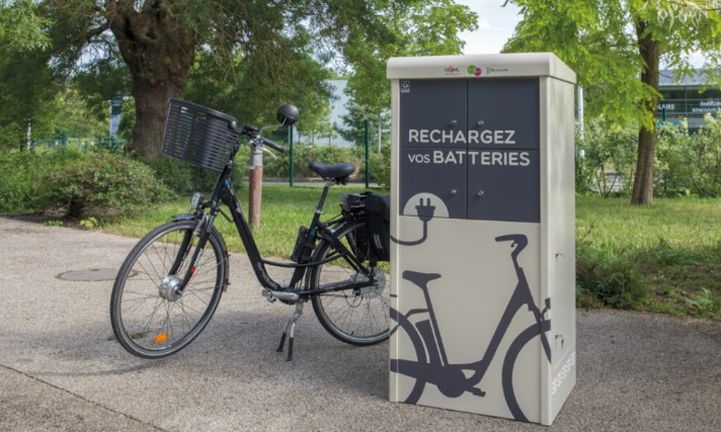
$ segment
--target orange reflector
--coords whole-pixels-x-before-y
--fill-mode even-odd
[[[153,340],[154,344],[158,345],[166,343],[168,339],[168,335],[164,332],[160,332],[155,336]]]

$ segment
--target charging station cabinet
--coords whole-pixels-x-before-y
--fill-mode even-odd
[[[576,382],[575,284],[574,107],[575,73],[551,53],[511,54],[393,58],[388,61],[387,76],[392,82],[391,255],[391,291],[390,400],[444,408],[551,425]]]

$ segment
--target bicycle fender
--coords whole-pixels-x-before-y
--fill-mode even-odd
[[[171,218],[172,221],[182,221],[195,220],[196,218],[194,214],[176,214],[178,215],[173,215]]]

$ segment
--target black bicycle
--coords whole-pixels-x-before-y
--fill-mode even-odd
[[[541,310],[536,306],[523,269],[518,262],[518,256],[528,244],[527,236],[521,234],[512,234],[495,238],[499,242],[511,241],[511,255],[518,282],[498,325],[482,358],[476,362],[465,364],[449,364],[443,344],[439,327],[428,290],[428,283],[442,276],[436,273],[423,273],[405,270],[402,277],[422,290],[427,308],[414,308],[403,315],[391,308],[391,318],[398,323],[393,330],[403,329],[413,346],[414,359],[390,359],[390,371],[409,377],[414,380],[408,392],[401,399],[407,403],[416,403],[422,395],[426,384],[434,384],[446,397],[455,398],[467,392],[480,397],[485,396],[485,392],[476,386],[480,383],[489,367],[516,313],[525,306],[533,315],[536,322],[521,332],[511,343],[505,355],[502,367],[502,386],[507,406],[516,420],[528,421],[517,401],[513,388],[513,371],[516,360],[524,346],[534,338],[539,335],[546,358],[550,362],[550,347],[546,334],[550,329],[550,320],[545,318],[545,314],[550,310],[550,299],[545,299],[545,307]],[[428,318],[412,323],[410,317],[417,314],[427,314]]]
[[[190,213],[174,216],[171,221],[152,230],[133,248],[120,269],[113,288],[110,309],[111,324],[117,340],[129,352],[142,358],[161,358],[177,352],[194,340],[209,322],[229,284],[228,252],[223,238],[214,225],[219,214],[235,224],[255,274],[268,300],[295,305],[295,310],[282,335],[278,351],[282,351],[287,337],[288,341],[288,360],[292,359],[295,330],[305,302],[311,301],[317,318],[329,333],[343,342],[361,346],[375,344],[389,338],[389,277],[378,265],[379,260],[368,235],[367,216],[363,203],[370,194],[349,194],[343,202],[340,213],[329,220],[320,221],[329,188],[335,184],[344,184],[356,168],[350,163],[330,165],[313,162],[309,167],[326,181],[310,225],[301,228],[289,262],[273,262],[261,256],[234,190],[230,175],[242,138],[248,142],[256,154],[269,148],[283,152],[282,146],[263,136],[258,128],[248,125],[238,128],[233,117],[190,102],[171,99],[164,134],[163,153],[202,167],[219,171],[219,176],[211,194],[204,200],[200,194],[193,194]],[[292,268],[289,284],[281,285],[269,276],[265,266]],[[285,125],[291,125],[299,118],[295,106],[285,104],[278,112],[278,120]],[[230,216],[221,208],[224,204],[229,210]]]

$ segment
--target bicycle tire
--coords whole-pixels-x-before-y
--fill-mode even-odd
[[[399,327],[403,329],[413,345],[418,363],[428,364],[424,345],[421,337],[411,322],[403,315],[394,309],[391,309],[391,319],[395,320],[398,324],[392,332],[398,331]],[[427,382],[416,377],[413,387],[404,400],[400,402],[411,404],[417,403],[421,396]],[[390,359],[390,371],[397,374],[401,373],[397,370],[397,359]]]
[[[550,330],[550,320],[543,321],[541,325],[537,324],[533,324],[520,333],[513,341],[510,345],[504,359],[502,370],[502,386],[505,400],[510,411],[515,420],[519,421],[528,422],[528,420],[517,401],[513,387],[513,372],[518,356],[527,343],[537,336],[541,336],[545,332]],[[550,353],[544,350],[549,361],[550,361]]]
[[[140,262],[146,251],[153,249],[160,259],[161,255],[154,244],[169,234],[175,232],[190,236],[191,241],[196,222],[191,220],[169,222],[155,228],[139,241],[127,256],[117,275],[113,288],[110,304],[110,315],[112,328],[116,338],[126,351],[138,357],[152,359],[162,358],[178,352],[192,342],[205,328],[216,310],[222,294],[228,283],[228,253],[221,234],[212,226],[204,251],[212,250],[213,261],[205,255],[196,263],[197,269],[181,297],[172,302],[160,295],[158,282],[164,276],[165,265],[159,274],[154,263],[146,256],[145,265],[152,268],[153,276],[150,270],[144,272],[150,284],[143,284],[147,287],[145,292],[138,292],[148,297],[132,298],[125,302],[138,301],[153,301],[154,308],[145,327],[149,327],[159,306],[166,303],[167,325],[168,331],[163,330],[165,340],[159,337],[163,335],[159,332],[152,341],[157,347],[142,346],[138,339],[144,339],[152,333],[150,329],[128,330],[123,312],[131,312],[123,307],[124,294],[132,292],[126,290],[129,280],[134,278],[136,263],[145,270],[145,266]],[[191,294],[200,300],[211,288],[207,304],[199,314],[199,318],[194,323],[186,308],[191,309],[190,304],[185,304],[185,298]],[[169,338],[174,335],[170,314],[176,304],[180,304],[179,309],[181,316],[181,332],[183,324],[183,315],[189,331],[171,342]],[[191,290],[193,282],[200,276],[213,279],[208,281],[208,288]],[[167,253],[167,248],[173,242],[166,242],[164,246],[164,256],[170,258],[180,251]],[[215,277],[213,278],[213,268],[206,270],[200,265],[215,261]],[[157,298],[153,299],[153,283],[158,287]],[[178,275],[184,275],[184,268],[181,264]],[[134,309],[138,309],[137,303],[127,307]],[[187,266],[184,257],[182,263]],[[204,273],[211,273],[205,277]]]
[[[384,287],[378,287],[373,291],[361,293],[357,290],[350,293],[345,290],[335,291],[331,293],[315,295],[311,297],[313,308],[318,319],[326,331],[342,342],[357,346],[367,346],[376,344],[388,339],[390,332],[389,318],[390,300],[383,300],[383,295],[390,294],[390,284],[388,278],[384,276]],[[354,332],[344,331],[338,321],[330,316],[327,308],[336,298],[343,298],[339,303],[342,308],[342,302],[346,302],[347,306],[351,308],[361,307],[365,299],[369,313],[374,318],[369,318],[369,322],[380,320],[378,333],[360,336]],[[318,289],[324,269],[333,268],[344,269],[338,273],[345,272],[348,278],[353,278],[352,269],[342,268],[330,262],[313,267],[309,272],[306,281],[306,289]],[[336,237],[342,241],[346,240],[349,244],[353,242],[352,233],[359,232],[364,228],[365,222],[348,222],[336,230]],[[319,244],[313,254],[312,261],[321,261],[327,257],[328,252],[332,250],[332,246],[330,242],[323,240]],[[376,302],[383,315],[378,319],[370,309],[370,302],[378,298],[382,305]],[[368,257],[368,251],[362,251],[361,256]],[[324,304],[325,298],[332,298],[328,304]]]

